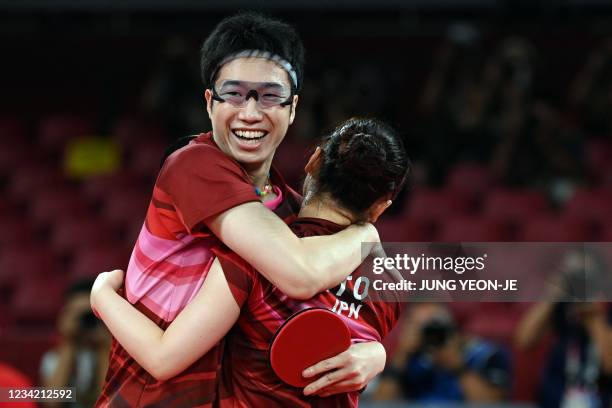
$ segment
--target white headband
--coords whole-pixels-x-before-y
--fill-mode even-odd
[[[262,58],[273,61],[279,65],[287,72],[291,79],[296,89],[298,88],[297,74],[289,62],[278,55],[272,53],[268,51],[258,50],[245,50],[235,53],[231,54],[226,57],[219,63],[218,68],[229,62],[235,59],[240,58]]]

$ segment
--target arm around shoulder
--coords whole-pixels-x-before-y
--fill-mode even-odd
[[[298,238],[282,220],[260,203],[250,202],[232,208],[207,220],[207,225],[222,241],[243,258],[277,287],[289,296],[298,299],[307,299],[320,292],[336,285],[358,267],[375,243],[379,242],[378,233],[372,225],[352,226],[334,235]]]

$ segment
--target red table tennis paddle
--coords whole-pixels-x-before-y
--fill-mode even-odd
[[[269,353],[271,367],[279,378],[288,384],[297,387],[304,387],[318,378],[316,377],[306,378],[302,377],[303,370],[321,361],[334,356],[348,349],[351,344],[351,337],[349,329],[340,316],[330,310],[321,308],[311,308],[295,313],[279,328],[272,340]]]

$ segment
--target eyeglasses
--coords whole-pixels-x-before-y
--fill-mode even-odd
[[[253,82],[230,80],[221,82],[218,87],[216,83],[212,89],[212,98],[219,102],[228,102],[233,106],[241,108],[245,106],[249,98],[253,97],[260,109],[267,109],[276,106],[284,107],[291,104],[293,100],[293,95],[291,89],[282,84],[271,82]]]

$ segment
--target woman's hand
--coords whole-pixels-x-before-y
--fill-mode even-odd
[[[108,272],[103,272],[98,275],[92,287],[90,301],[93,312],[97,315],[95,306],[98,298],[100,296],[106,291],[110,290],[114,292],[118,291],[122,287],[124,280],[124,272],[121,270],[115,270]]]
[[[383,370],[386,362],[386,352],[382,344],[376,342],[354,343],[350,348],[334,357],[322,361],[304,370],[303,375],[306,378],[324,374],[319,378],[304,388],[304,395],[317,395],[323,397],[335,394],[361,390],[367,385],[369,381]]]

